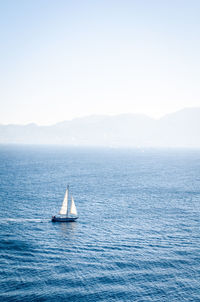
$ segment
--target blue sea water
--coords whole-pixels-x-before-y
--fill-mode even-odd
[[[52,147],[20,146],[0,146],[0,301],[139,301],[200,301],[200,150],[132,150]],[[79,214],[79,221],[72,223],[52,223],[50,217],[58,212],[62,202],[67,184],[69,184],[74,197]]]

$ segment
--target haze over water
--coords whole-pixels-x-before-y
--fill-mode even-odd
[[[1,145],[0,150],[0,263],[0,301],[148,301],[200,301],[200,237],[199,233],[200,225],[200,150],[169,150],[147,149],[143,152],[132,149],[101,149],[53,147],[15,146]],[[76,223],[51,223],[50,218],[59,211],[67,184],[69,184],[80,216]]]

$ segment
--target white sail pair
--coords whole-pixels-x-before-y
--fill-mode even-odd
[[[54,222],[58,221],[59,222],[72,222],[79,218],[78,217],[76,208],[74,200],[72,196],[71,197],[71,205],[69,209],[69,185],[67,188],[60,212],[59,211],[60,216],[52,216],[52,221]]]
[[[69,188],[67,188],[63,202],[62,206],[59,213],[61,215],[65,215],[69,216],[70,214],[73,215],[77,216],[77,212],[74,200],[72,196],[71,197],[71,204],[70,211],[68,211],[69,207],[68,196],[69,198]]]

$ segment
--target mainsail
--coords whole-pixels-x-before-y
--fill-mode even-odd
[[[70,214],[75,215],[77,215],[77,212],[75,204],[73,197],[71,197],[71,203]]]
[[[62,206],[60,210],[59,214],[64,215],[66,215],[68,206],[68,190],[67,188],[65,195]]]

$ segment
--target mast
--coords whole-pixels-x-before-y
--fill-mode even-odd
[[[67,202],[68,206],[67,207],[67,211],[66,215],[68,218],[69,214],[69,185],[67,185],[68,196],[67,197]]]

